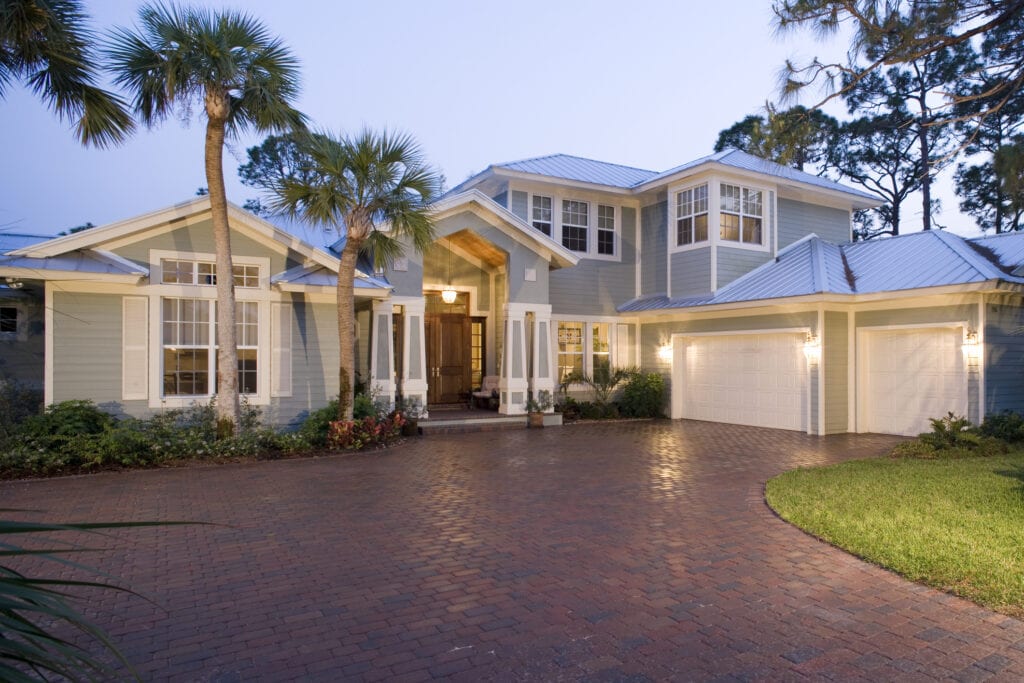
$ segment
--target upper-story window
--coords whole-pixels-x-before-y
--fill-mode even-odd
[[[533,227],[550,237],[552,234],[552,198],[548,196],[537,195],[533,195],[532,218],[532,223]]]
[[[725,240],[759,245],[763,243],[763,195],[762,191],[736,185],[722,183],[720,187],[720,239]]]
[[[606,205],[598,205],[597,218],[597,253],[603,255],[615,255],[615,207]]]
[[[704,184],[695,187],[686,189],[677,193],[676,214],[676,246],[683,246],[708,241],[708,186]]]
[[[216,264],[212,262],[191,260],[173,259],[161,259],[162,284],[216,285]],[[234,286],[241,288],[257,288],[259,284],[259,266],[248,264],[233,265]]]
[[[564,247],[573,251],[584,252],[588,251],[589,207],[587,202],[566,199],[562,201],[562,243]]]

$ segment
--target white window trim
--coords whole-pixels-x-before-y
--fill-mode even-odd
[[[550,206],[548,207],[551,215],[549,225],[550,235],[545,235],[554,239],[556,227],[555,215],[556,207],[553,195],[536,192],[528,192],[528,217],[527,222],[532,229],[542,234],[546,234],[533,225],[535,220],[534,215],[534,200],[538,197],[549,200]]]
[[[211,307],[212,325],[216,320],[216,286],[205,285],[162,284],[161,259],[182,260],[215,261],[215,254],[152,249],[150,253],[151,285],[147,288],[149,296],[149,345],[150,351],[149,408],[182,408],[207,401],[214,395],[184,396],[163,396],[163,383],[162,298],[187,298],[208,300],[215,303]],[[245,396],[250,405],[269,405],[271,396],[271,316],[270,259],[266,257],[250,257],[232,255],[232,264],[259,265],[259,288],[236,288],[235,293],[237,302],[257,302],[258,330],[257,360],[258,374],[258,393]],[[215,385],[211,376],[210,389]]]
[[[558,347],[558,327],[560,322],[570,322],[583,323],[583,372],[587,375],[593,375],[593,332],[592,325],[596,323],[604,323],[609,325],[609,346],[610,368],[614,368],[635,365],[635,359],[623,359],[617,345],[617,324],[628,324],[635,329],[635,325],[631,323],[623,323],[622,317],[606,316],[589,316],[565,314],[551,316],[551,346],[554,359],[554,369],[556,386],[559,380]],[[582,391],[586,389],[586,384],[574,383],[567,386],[570,391]]]
[[[668,253],[672,254],[711,247],[720,247],[772,253],[777,239],[777,209],[775,197],[770,197],[770,193],[777,194],[775,188],[751,182],[747,179],[724,176],[706,176],[697,181],[690,179],[669,187],[667,196],[668,200],[667,214],[668,224]],[[721,219],[721,186],[724,183],[762,192],[762,244],[754,244],[720,239]],[[687,245],[676,245],[677,193],[703,184],[708,184],[708,222],[709,240]]]
[[[532,226],[533,219],[534,195],[551,198],[552,204],[552,233],[550,238],[565,249],[562,239],[562,200],[583,202],[588,205],[587,251],[568,250],[580,258],[595,260],[621,262],[622,226],[622,209],[624,205],[620,198],[610,198],[587,192],[563,191],[553,188],[537,188],[519,185],[510,187],[509,191],[520,191],[528,194],[526,222],[532,231],[537,229]],[[614,255],[598,254],[597,239],[597,205],[611,206],[614,210]],[[639,209],[631,204],[624,204],[635,209],[639,216]]]

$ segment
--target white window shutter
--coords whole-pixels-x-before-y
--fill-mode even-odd
[[[620,367],[630,367],[636,365],[633,349],[629,339],[629,324],[616,324],[616,340],[615,349],[616,355],[615,366]]]
[[[272,303],[271,338],[271,395],[277,397],[292,396],[292,308],[290,303]]]
[[[144,400],[148,398],[149,354],[148,349],[149,328],[148,311],[148,297],[125,296],[123,300],[122,355],[122,400]]]

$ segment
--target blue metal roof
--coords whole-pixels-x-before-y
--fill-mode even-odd
[[[545,156],[498,164],[494,167],[521,172],[622,188],[630,188],[656,176],[656,172],[632,167],[563,154],[555,154]]]
[[[271,283],[275,284],[281,282],[298,285],[333,287],[337,287],[337,273],[317,264],[312,265],[298,266],[277,274],[271,277]],[[354,287],[358,289],[391,289],[391,285],[382,277],[373,277],[357,272],[354,282]]]
[[[1024,275],[1024,232],[1012,232],[972,239],[968,242],[985,256],[994,260],[1000,268],[1015,275]]]
[[[45,272],[70,272],[113,275],[129,275],[142,276],[148,274],[148,269],[119,258],[112,258],[91,250],[78,250],[52,257],[40,258],[17,256],[0,256],[0,275],[7,269],[21,269],[37,271],[41,274]]]
[[[839,245],[832,244],[811,235],[781,250],[777,257],[711,294],[686,298],[670,298],[664,295],[646,296],[629,301],[618,308],[622,312],[633,312],[675,309],[751,301],[770,300],[823,293],[845,295],[888,292],[1000,280],[1024,285],[1024,278],[1011,274],[1012,268],[1021,266],[1018,259],[1024,258],[1024,232],[998,243],[998,250],[991,248],[992,238],[968,240],[946,231],[933,230],[891,238]],[[993,257],[976,247],[979,243],[1001,256]]]

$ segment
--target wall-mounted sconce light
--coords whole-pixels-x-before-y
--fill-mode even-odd
[[[811,332],[807,333],[803,347],[805,357],[809,360],[817,360],[821,354],[821,342],[819,337]]]
[[[963,348],[969,360],[976,361],[980,355],[980,342],[978,333],[974,330],[967,330],[963,342]]]
[[[673,353],[673,348],[671,343],[666,343],[659,346],[657,350],[657,356],[660,361],[668,363],[672,361]]]

